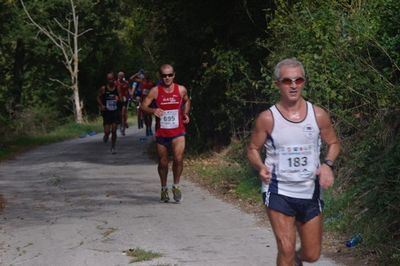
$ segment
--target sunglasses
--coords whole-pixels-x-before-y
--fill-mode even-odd
[[[171,74],[161,74],[161,77],[164,78],[169,77],[173,77],[174,75],[174,73],[169,73]]]
[[[305,81],[305,79],[301,77],[294,79],[288,78],[284,78],[278,81],[281,83],[285,85],[292,85],[292,83],[295,83],[297,85],[302,85]]]

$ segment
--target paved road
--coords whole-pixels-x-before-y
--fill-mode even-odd
[[[253,216],[242,212],[237,208],[211,196],[208,192],[187,181],[183,182],[184,201],[180,204],[171,203],[165,204],[159,203],[159,183],[156,170],[156,163],[148,158],[146,151],[149,142],[139,142],[144,131],[129,129],[127,136],[119,138],[116,155],[109,154],[109,146],[101,142],[101,135],[92,136],[40,147],[20,156],[14,160],[0,163],[0,191],[7,200],[6,208],[0,216],[0,265],[25,265],[50,266],[93,265],[97,266],[108,265],[274,265],[276,249],[272,232],[267,228],[260,227]],[[140,248],[151,251],[162,253],[162,257],[146,262],[129,264],[130,260],[123,251],[132,248]],[[315,265],[337,265],[333,261],[323,258]]]

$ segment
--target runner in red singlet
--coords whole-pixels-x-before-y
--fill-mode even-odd
[[[154,88],[154,83],[150,80],[147,74],[144,74],[144,79],[142,80],[140,85],[141,89],[141,103],[146,98],[150,91],[153,86]],[[152,114],[146,113],[145,113],[143,117],[144,122],[146,127],[146,136],[151,136],[153,135],[152,126]],[[156,107],[155,106],[155,104],[154,100],[150,106],[152,108]]]
[[[129,127],[127,122],[128,116],[127,108],[128,104],[129,92],[129,84],[127,80],[126,81],[124,72],[119,72],[118,74],[118,78],[115,83],[115,85],[121,98],[120,101],[121,121],[120,130],[122,135],[125,136],[125,129]]]
[[[160,75],[162,80],[161,84],[151,89],[148,96],[144,100],[141,107],[143,111],[156,116],[156,133],[157,151],[159,158],[158,168],[161,184],[161,202],[168,202],[169,198],[167,185],[168,165],[168,148],[171,147],[173,155],[173,173],[174,183],[172,189],[173,197],[176,202],[182,201],[182,194],[179,186],[180,178],[183,168],[183,157],[185,146],[185,124],[189,123],[190,100],[188,96],[186,88],[173,82],[175,75],[174,69],[170,64],[165,64],[160,67]],[[154,99],[157,105],[153,108],[149,107]]]

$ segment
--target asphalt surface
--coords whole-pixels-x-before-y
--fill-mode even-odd
[[[182,182],[184,200],[181,204],[159,202],[159,182],[155,162],[148,157],[147,149],[152,139],[141,140],[145,130],[140,131],[130,128],[127,135],[118,139],[116,156],[110,153],[110,144],[103,144],[101,134],[40,147],[17,157],[13,160],[2,162],[0,166],[0,192],[7,201],[6,207],[0,215],[0,265],[70,266],[75,265],[155,265],[275,265],[276,247],[273,234],[269,228],[261,226],[256,217],[214,197],[205,190],[186,180]],[[131,259],[123,251],[136,248],[161,253],[161,257],[144,262],[130,263]],[[331,260],[323,257],[315,265],[339,265]]]

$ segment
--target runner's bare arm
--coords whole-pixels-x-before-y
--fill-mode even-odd
[[[256,169],[259,173],[261,180],[266,183],[269,183],[271,179],[271,175],[270,171],[267,167],[262,161],[260,154],[261,149],[269,133],[271,133],[273,125],[273,120],[272,115],[270,111],[263,111],[257,118],[255,122],[255,126],[253,128],[250,141],[247,148],[247,156],[250,162]]]
[[[140,73],[138,72],[129,77],[128,81],[131,82],[136,81],[136,83],[139,79],[139,77],[138,77]]]
[[[320,130],[321,139],[328,145],[328,149],[324,160],[329,160],[333,162],[335,161],[340,152],[340,142],[336,134],[331,121],[329,114],[323,109],[319,107],[315,106],[315,111],[318,125]],[[327,165],[324,162],[317,171],[317,173],[320,177],[320,184],[323,188],[327,188],[333,185],[334,179],[334,175],[332,169]]]
[[[162,116],[163,110],[159,108],[153,108],[149,107],[153,100],[156,100],[158,95],[158,87],[153,87],[150,91],[149,93],[144,99],[141,104],[140,108],[145,112],[151,114],[153,114],[158,117]]]
[[[104,106],[101,98],[105,92],[105,87],[103,86],[99,89],[98,94],[96,98],[96,101],[101,111],[104,111],[105,110],[105,106]]]
[[[184,118],[183,122],[186,124],[188,124],[190,121],[189,114],[191,106],[191,101],[189,95],[188,97],[187,89],[183,86],[179,86],[180,93],[182,98],[183,98],[184,106]]]
[[[118,96],[118,100],[121,101],[122,101],[122,96],[121,98],[122,93],[121,90],[122,92],[121,87],[122,86],[116,86]]]

